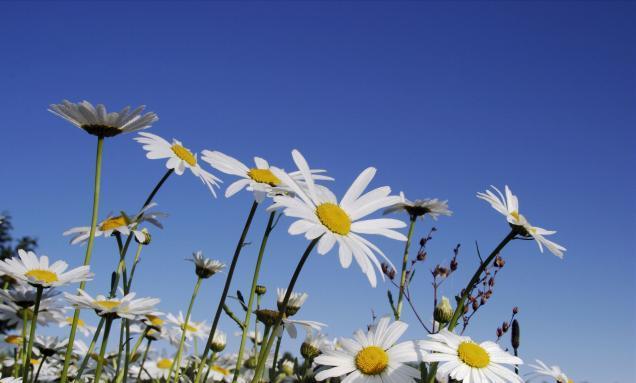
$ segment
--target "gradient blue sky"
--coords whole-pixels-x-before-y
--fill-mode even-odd
[[[468,330],[475,339],[490,339],[513,305],[521,306],[522,357],[560,365],[577,381],[630,383],[636,380],[634,343],[636,339],[634,235],[635,95],[636,6],[627,2],[513,2],[193,3],[107,3],[1,2],[0,7],[2,138],[0,208],[12,212],[17,233],[38,235],[43,253],[79,265],[85,249],[69,245],[61,233],[70,227],[89,223],[95,139],[46,112],[47,105],[65,99],[105,103],[111,109],[144,103],[161,117],[151,132],[180,139],[195,150],[218,149],[247,162],[256,154],[284,167],[291,168],[290,149],[299,148],[314,167],[326,168],[337,179],[332,188],[341,196],[358,172],[371,164],[379,169],[374,186],[387,184],[412,196],[447,198],[455,216],[439,219],[426,269],[450,258],[454,244],[461,242],[460,272],[442,288],[450,297],[461,288],[477,262],[473,244],[476,239],[484,251],[493,247],[509,230],[501,216],[473,195],[491,185],[509,184],[520,198],[522,210],[534,224],[558,230],[555,240],[569,248],[564,260],[539,252],[534,242],[514,242],[505,252],[507,262],[492,299]],[[135,289],[142,295],[161,296],[163,311],[185,310],[194,280],[191,264],[183,261],[194,249],[228,262],[251,202],[248,194],[214,200],[198,180],[189,175],[171,178],[156,200],[171,215],[144,254]],[[333,254],[311,257],[297,287],[311,294],[301,318],[328,322],[331,336],[346,336],[369,321],[370,309],[387,315],[386,284],[372,290],[356,266],[344,271]],[[101,212],[136,209],[164,171],[163,162],[146,160],[140,146],[129,135],[106,141]],[[261,280],[272,289],[285,285],[306,240],[285,234],[289,220],[283,219],[271,242]],[[101,274],[88,290],[101,293],[116,262],[114,241],[98,239],[94,255],[94,270]],[[205,282],[193,319],[210,319],[223,279],[215,277]],[[246,247],[233,288],[248,289],[257,246]],[[429,307],[431,291],[422,271],[414,285],[419,307]],[[248,240],[259,242],[267,216],[260,210]],[[402,244],[379,240],[386,253],[397,263]],[[424,335],[407,309],[408,337],[419,338]],[[422,236],[432,225],[428,220],[416,229]],[[221,328],[233,333],[232,324],[224,318]]]

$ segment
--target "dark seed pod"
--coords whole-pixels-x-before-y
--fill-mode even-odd
[[[519,323],[516,319],[512,322],[511,343],[511,344],[514,350],[518,349],[520,345],[520,328]]]

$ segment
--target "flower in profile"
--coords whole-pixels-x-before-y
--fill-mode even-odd
[[[140,106],[131,111],[129,105],[119,112],[112,112],[108,113],[104,105],[100,104],[93,106],[89,101],[84,101],[75,103],[65,100],[60,104],[51,104],[48,110],[54,114],[66,120],[90,134],[103,137],[111,137],[123,133],[127,133],[149,128],[158,118],[155,113],[150,112],[142,114],[146,106]]]
[[[443,328],[439,333],[428,335],[432,339],[418,342],[422,349],[431,352],[424,356],[424,362],[439,362],[437,373],[438,378],[450,376],[452,379],[477,383],[502,382],[524,383],[522,379],[511,370],[503,366],[503,364],[518,365],[523,363],[520,358],[510,355],[501,349],[496,343],[488,341],[478,344],[472,341],[469,337],[457,335]]]
[[[210,259],[204,257],[202,251],[198,251],[193,254],[192,258],[187,260],[192,261],[195,265],[195,272],[197,276],[203,279],[206,279],[221,271],[226,266],[219,261]]]
[[[220,352],[224,350],[227,344],[227,336],[224,332],[217,329],[214,334],[211,344],[211,349],[215,352]]]
[[[408,341],[396,344],[399,337],[405,332],[408,327],[406,323],[399,321],[391,323],[389,318],[385,317],[378,322],[376,327],[371,329],[365,334],[362,330],[358,330],[354,335],[353,339],[345,338],[339,339],[342,348],[337,350],[328,347],[322,348],[322,354],[313,359],[316,364],[329,367],[318,372],[315,377],[317,381],[346,375],[345,382],[371,383],[384,382],[399,382],[404,383],[413,382],[420,377],[419,371],[406,363],[422,361],[423,352],[419,350],[416,342]]]
[[[294,292],[292,291],[289,298],[286,309],[286,315],[291,316],[295,315],[300,309],[308,297],[308,293]],[[277,291],[277,306],[279,310],[281,310],[287,290],[288,289],[278,288]]]
[[[77,330],[81,332],[85,336],[87,337],[95,333],[97,327],[88,325],[85,321],[78,317],[77,326]],[[59,327],[63,327],[72,326],[73,321],[73,317],[65,317],[58,323]]]
[[[35,287],[49,288],[59,286],[91,280],[93,276],[89,269],[89,266],[81,266],[66,272],[68,265],[66,262],[59,260],[50,265],[47,255],[39,257],[33,252],[20,249],[18,251],[19,258],[10,258],[0,261],[0,273],[8,275],[15,279],[28,283]]]
[[[182,175],[186,169],[190,169],[193,175],[197,177],[208,187],[212,194],[216,197],[216,193],[213,187],[218,187],[221,180],[210,173],[202,169],[198,163],[197,158],[197,154],[194,154],[179,141],[175,139],[171,143],[159,136],[149,133],[143,132],[133,139],[143,145],[143,149],[148,152],[146,157],[150,159],[168,159],[165,166],[169,169],[173,169],[177,175]]]
[[[87,294],[84,290],[78,289],[78,295],[74,295],[64,292],[64,296],[73,307],[81,309],[93,309],[98,315],[103,317],[135,319],[143,315],[151,313],[155,311],[155,306],[161,301],[156,298],[143,298],[135,299],[136,293],[131,293],[127,294],[120,298],[112,297],[107,297],[103,295],[98,295],[94,298]]]
[[[144,380],[152,379],[153,380],[167,379],[171,369],[174,362],[173,358],[162,357],[156,358],[158,359],[148,361],[144,364],[141,377]],[[139,369],[135,369],[132,373],[138,373]]]
[[[263,201],[266,196],[271,196],[289,191],[289,188],[276,176],[272,173],[270,165],[265,159],[258,157],[254,157],[255,166],[251,168],[236,159],[218,151],[203,150],[201,159],[216,169],[226,174],[237,176],[241,178],[233,183],[226,189],[225,196],[229,198],[243,189],[253,192],[255,200],[259,203]],[[313,169],[309,171],[313,180],[333,180],[333,178],[319,174],[325,172],[325,170]],[[288,173],[291,178],[301,183],[303,182],[303,175],[299,172]]]
[[[282,324],[284,328],[292,339],[296,339],[298,332],[296,326],[297,324],[304,328],[307,333],[310,333],[314,331],[320,331],[327,326],[325,323],[315,321],[303,320],[298,320],[286,318],[282,318]]]
[[[531,380],[535,378],[543,376],[552,378],[558,383],[573,383],[573,380],[569,379],[566,374],[562,371],[560,367],[555,365],[550,367],[540,360],[536,359],[536,364],[532,364],[528,365],[535,370],[529,374]]]
[[[19,307],[29,308],[35,305],[37,294],[37,290],[29,284],[17,283],[5,290],[0,288],[0,299],[5,302],[7,301],[15,303]],[[57,289],[51,288],[42,292],[41,300],[46,301],[55,297],[61,293]]]
[[[282,208],[285,215],[299,219],[288,228],[289,233],[293,235],[304,234],[310,241],[320,237],[317,250],[319,254],[327,254],[338,242],[341,267],[348,268],[354,258],[374,288],[377,282],[374,266],[379,270],[382,277],[381,266],[376,254],[380,255],[394,268],[391,263],[378,247],[359,234],[374,234],[406,242],[406,236],[395,230],[407,226],[403,221],[388,218],[363,220],[361,219],[376,211],[393,205],[399,201],[399,196],[390,196],[391,189],[387,186],[377,188],[364,194],[362,194],[373,178],[376,172],[375,168],[367,168],[356,179],[340,201],[326,187],[318,188],[314,183],[307,163],[300,153],[295,150],[291,153],[306,185],[306,191],[285,172],[276,168],[271,169],[274,174],[293,190],[294,196],[283,195],[274,197],[275,203],[269,209]]]
[[[4,342],[8,344],[16,347],[20,347],[22,344],[22,336],[14,334],[9,334],[4,338]]]
[[[39,351],[43,356],[49,357],[63,351],[66,347],[68,343],[68,339],[61,340],[57,337],[49,336],[37,336],[35,340],[34,345]]]
[[[403,192],[400,192],[400,201],[384,210],[383,214],[388,214],[403,211],[407,212],[412,218],[422,217],[427,214],[436,220],[440,215],[451,216],[452,212],[448,207],[447,201],[443,201],[436,199],[416,199],[414,202],[406,198]]]
[[[547,230],[539,227],[532,226],[523,215],[519,214],[519,204],[518,199],[511,191],[507,185],[505,187],[505,197],[496,187],[491,186],[498,194],[498,196],[488,189],[485,193],[477,193],[477,197],[488,202],[493,208],[506,217],[509,224],[518,230],[521,235],[534,238],[542,252],[544,246],[552,253],[558,257],[562,258],[566,248],[551,241],[544,237],[548,235],[555,234],[556,231]]]
[[[162,212],[149,210],[158,205],[155,203],[150,203],[135,215],[131,216],[122,211],[118,216],[109,215],[96,226],[94,237],[108,237],[116,233],[127,236],[132,233],[138,242],[143,243],[147,241],[149,235],[147,231],[138,229],[139,225],[144,222],[148,222],[159,228],[164,228],[159,219],[167,216],[167,214]],[[91,226],[81,226],[69,229],[62,234],[65,236],[72,235],[70,244],[84,244],[89,240]]]
[[[308,331],[304,340],[300,348],[301,355],[306,359],[313,359],[321,353],[321,349],[326,348],[330,348],[330,342],[327,337],[323,334],[319,333],[315,333],[312,331]]]
[[[185,320],[183,313],[180,310],[178,316],[174,316],[173,314],[169,313],[166,318],[168,322],[172,324],[176,327],[179,335],[185,330],[187,340],[190,341],[195,337],[201,339],[206,339],[208,334],[208,328],[205,323],[205,321],[201,322],[195,322],[190,319],[186,325]]]
[[[31,320],[34,315],[34,305],[28,306],[21,306],[11,301],[6,300],[0,304],[0,320],[5,321],[7,325],[22,328],[23,322],[23,317],[26,316],[27,320]],[[45,326],[51,323],[58,323],[64,319],[64,310],[55,299],[50,298],[48,299],[42,299],[39,306],[37,321],[39,325],[43,325]]]

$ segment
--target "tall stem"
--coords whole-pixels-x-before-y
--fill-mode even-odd
[[[95,172],[93,194],[93,204],[91,222],[91,226],[83,265],[90,265],[91,258],[97,223],[100,191],[102,159],[104,137],[98,136],[95,166]],[[66,383],[67,379],[68,369],[70,365],[72,351],[80,313],[79,307],[74,310],[73,319],[69,336],[60,383]],[[79,288],[84,290],[87,281],[82,281]]]
[[[141,375],[149,352],[152,341],[152,339],[148,337],[147,345],[144,352],[139,369],[139,371],[137,377],[136,382],[140,382]]]
[[[79,382],[81,381],[80,378],[90,359],[100,334],[105,322],[105,318],[101,317],[96,329],[93,337],[90,344],[87,352],[78,370],[75,380]]]
[[[104,359],[105,352],[107,348],[108,339],[113,319],[114,318],[107,318],[105,324],[104,335],[103,333],[102,343],[100,347],[100,352],[98,361],[95,373],[95,377],[94,382],[100,382],[100,379],[103,367]]]
[[[411,241],[415,226],[417,217],[411,214],[410,219],[410,223],[406,242],[403,256],[401,274],[397,306],[395,314],[395,320],[399,320],[403,306],[403,302],[406,282],[408,258],[409,248],[410,250]]]
[[[242,365],[244,350],[248,332],[249,332],[250,321],[252,314],[252,309],[261,266],[263,257],[269,236],[272,230],[275,215],[275,211],[271,212],[261,244],[254,271],[250,293],[245,318],[243,322],[243,330],[233,377],[232,383],[236,383],[239,376],[240,368]]]
[[[197,372],[194,383],[199,383],[203,369],[207,361],[207,355],[210,349],[221,314],[229,289],[237,262],[241,251],[244,245],[245,239],[251,225],[252,220],[258,206],[258,202],[254,201],[251,208],[240,238],[237,244],[231,264],[228,273],[222,294],[214,317],[212,326],[200,361],[198,365]]]
[[[284,298],[279,311],[280,315],[277,316],[277,319],[273,327],[272,335],[269,338],[266,345],[261,347],[265,349],[261,351],[261,354],[267,356],[272,347],[277,334],[278,330],[286,311],[288,302],[296,282],[303,267],[311,252],[320,239],[322,237],[318,237],[311,241],[299,261],[290,281]],[[254,376],[251,382],[256,383],[260,381],[264,370],[267,357],[259,359]],[[266,342],[265,338],[263,338],[263,342]]]
[[[275,377],[276,375],[278,358],[281,344],[282,342],[283,333],[281,331],[281,334],[277,337],[275,349],[272,364],[272,373],[269,377]]]
[[[32,350],[36,332],[37,322],[40,303],[43,291],[43,286],[36,286],[36,297],[34,309],[33,317],[31,321],[30,331],[27,349],[26,356],[26,363],[23,373],[23,377],[22,381],[27,382],[28,375],[32,352]]]
[[[46,361],[46,360],[48,356],[46,355],[44,355],[38,366],[38,367],[37,371],[33,380],[33,383],[37,383],[42,367]]]
[[[28,319],[27,314],[28,316],[27,308],[23,308],[22,311],[22,332],[21,330],[22,341],[20,345],[21,353],[22,368],[21,373],[23,372],[27,365],[26,353],[27,345],[27,333]]]
[[[172,364],[166,381],[169,382],[172,376],[172,373],[176,365],[175,379],[175,383],[179,383],[180,368],[179,368],[182,355],[183,349],[188,329],[188,325],[192,309],[197,295],[203,279],[200,277],[198,277],[191,298],[182,328],[182,332],[178,350],[175,360]]]

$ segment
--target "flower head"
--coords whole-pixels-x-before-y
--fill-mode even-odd
[[[34,345],[39,351],[43,356],[52,356],[66,348],[68,341],[68,339],[61,340],[57,337],[47,336],[37,336]]]
[[[195,264],[195,271],[197,276],[201,278],[206,279],[221,271],[226,266],[219,261],[210,259],[204,257],[202,251],[195,252],[190,260]]]
[[[386,215],[395,212],[404,211],[408,213],[413,219],[417,217],[422,217],[427,214],[434,219],[441,215],[450,216],[453,212],[449,210],[447,201],[443,201],[436,199],[418,199],[414,201],[409,200],[405,197],[403,192],[400,192],[400,201],[394,205],[387,208],[383,213]]]
[[[50,264],[47,256],[38,257],[34,252],[21,249],[18,250],[19,258],[10,258],[0,261],[0,272],[8,275],[16,279],[30,284],[37,287],[49,288],[56,286],[63,286],[68,284],[91,280],[94,274],[89,271],[89,266],[81,266],[66,272],[68,265],[66,262],[60,260]]]
[[[51,104],[48,110],[54,114],[68,121],[79,128],[84,130],[90,134],[103,137],[111,137],[123,133],[132,132],[148,128],[158,120],[157,114],[151,112],[141,115],[146,106],[141,106],[131,111],[128,106],[123,109],[119,112],[114,112],[108,113],[104,105],[100,104],[93,106],[89,101],[84,101],[77,103],[73,103],[65,100],[60,104]]]
[[[194,336],[200,339],[205,339],[208,334],[208,326],[206,326],[205,321],[201,322],[196,322],[191,320],[190,319],[186,325],[185,320],[183,313],[180,311],[177,317],[170,313],[167,316],[167,321],[176,327],[174,332],[180,334],[185,330],[187,340],[192,340]]]
[[[529,374],[531,379],[542,376],[550,377],[555,379],[556,383],[573,383],[573,381],[567,377],[567,375],[563,372],[559,366],[549,366],[540,360],[536,359],[536,364],[532,364],[528,365],[535,370]]]
[[[135,299],[136,293],[131,293],[127,294],[120,298],[114,297],[107,297],[103,295],[98,295],[94,298],[81,289],[78,289],[78,295],[73,295],[68,293],[64,293],[65,298],[71,303],[73,307],[83,309],[93,309],[99,316],[107,316],[131,319],[135,319],[143,315],[154,312],[156,305],[161,301],[156,298],[143,298]]]
[[[286,309],[286,313],[288,316],[292,316],[296,314],[300,309],[308,297],[308,293],[294,292],[292,291],[288,300]],[[279,310],[281,310],[287,290],[288,289],[278,288],[277,291],[277,305]]]

